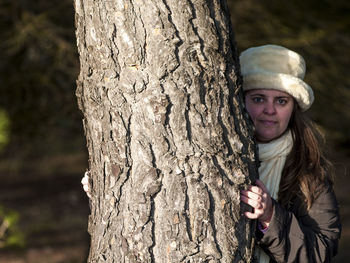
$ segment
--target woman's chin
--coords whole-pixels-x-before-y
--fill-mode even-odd
[[[263,133],[265,134],[256,135],[256,137],[257,141],[263,143],[267,143],[279,137],[280,137],[281,134],[279,133]]]

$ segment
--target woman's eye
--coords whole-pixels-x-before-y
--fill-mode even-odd
[[[285,105],[287,102],[287,100],[283,99],[279,99],[277,100],[278,104]]]
[[[252,102],[258,103],[263,102],[263,98],[259,97],[255,97],[251,99],[254,101]]]

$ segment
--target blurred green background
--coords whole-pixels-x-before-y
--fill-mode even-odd
[[[64,263],[85,262],[88,250],[89,237],[86,231],[89,211],[88,201],[80,185],[80,180],[87,166],[87,157],[80,113],[77,107],[75,95],[75,81],[78,75],[79,65],[74,33],[74,11],[72,1],[64,0],[56,1],[0,0],[0,262]],[[306,82],[314,89],[316,99],[310,114],[325,133],[328,140],[327,150],[336,170],[336,192],[340,205],[343,227],[343,232],[339,252],[334,262],[345,262],[350,256],[350,200],[347,187],[350,164],[350,79],[348,72],[350,65],[349,51],[350,47],[350,2],[345,0],[292,0],[228,0],[239,52],[249,47],[270,43],[283,45],[302,54],[307,64]]]

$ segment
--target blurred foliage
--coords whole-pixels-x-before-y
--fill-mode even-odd
[[[49,147],[62,147],[64,141],[71,140],[76,136],[81,136],[81,117],[76,104],[75,91],[75,82],[79,69],[77,53],[75,46],[73,2],[68,0],[52,1],[39,0],[34,2],[27,0],[0,0],[0,107],[6,110],[11,121],[10,129],[12,145],[20,147],[21,151],[16,150],[17,154],[23,154],[28,147],[27,153],[33,152],[33,146],[39,150],[50,151]]]
[[[5,111],[0,109],[0,153],[3,148],[8,142],[9,138],[9,128],[10,122],[9,124],[9,119],[6,112]]]
[[[19,215],[17,212],[5,209],[2,207],[0,207],[0,248],[7,248],[12,247],[21,248],[25,246],[25,238],[23,232],[20,231],[18,227],[19,219]]]
[[[307,66],[307,71],[305,81],[313,88],[315,95],[315,102],[310,111],[312,118],[327,132],[327,137],[343,148],[350,147],[350,77],[348,72],[350,67],[349,51],[350,47],[350,2],[346,0],[253,0],[228,0],[237,44],[240,51],[253,46],[268,44],[276,44],[285,46],[300,53],[305,59]]]

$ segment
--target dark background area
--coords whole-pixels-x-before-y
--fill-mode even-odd
[[[0,262],[13,263],[33,262],[38,263],[72,263],[84,262],[88,253],[89,237],[86,230],[89,212],[88,200],[79,183],[87,166],[87,154],[81,120],[82,116],[78,109],[75,96],[75,81],[79,72],[78,56],[75,43],[73,2],[66,0],[54,1],[0,0]],[[249,47],[270,43],[282,45],[298,52],[305,58],[307,65],[306,81],[314,90],[316,99],[310,113],[328,139],[327,151],[335,167],[335,188],[341,211],[343,230],[339,253],[334,262],[346,262],[350,255],[350,200],[348,190],[350,159],[350,78],[348,72],[350,65],[349,51],[350,47],[350,2],[346,0],[331,1],[297,0],[228,0],[239,52]]]

